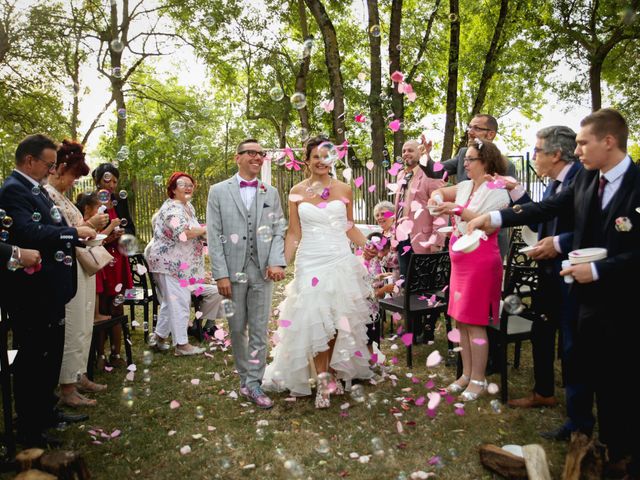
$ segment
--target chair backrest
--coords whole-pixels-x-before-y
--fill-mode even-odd
[[[410,260],[404,287],[405,291],[405,296],[408,297],[413,294],[423,294],[427,292],[435,293],[444,289],[449,284],[451,268],[449,254],[448,250],[435,253],[427,254],[412,254]]]
[[[528,245],[524,242],[512,241],[510,245],[509,253],[507,257],[507,261],[505,266],[504,279],[503,283],[505,287],[503,291],[509,291],[506,287],[511,283],[511,274],[517,270],[524,269],[527,273],[531,270],[535,270],[537,267],[537,262],[524,253],[520,253],[519,250]]]
[[[148,297],[148,289],[151,288],[154,298],[156,294],[155,283],[152,276],[149,271],[148,266],[143,254],[139,253],[128,257],[131,271],[134,288],[140,288],[143,292],[144,298]],[[144,268],[139,269],[139,266]]]

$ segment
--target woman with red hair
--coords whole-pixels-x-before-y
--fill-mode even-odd
[[[188,343],[187,329],[190,316],[191,291],[204,283],[204,260],[203,251],[206,228],[200,225],[197,220],[194,207],[190,202],[195,188],[195,180],[189,175],[182,172],[175,172],[170,177],[167,186],[168,199],[162,205],[152,221],[153,231],[153,239],[147,254],[148,263],[157,285],[160,298],[160,307],[156,329],[150,343],[155,345],[158,350],[168,350],[169,346],[166,342],[167,337],[171,334],[176,356],[196,355],[204,352],[203,348],[193,346]]]

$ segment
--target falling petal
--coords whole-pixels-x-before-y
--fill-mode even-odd
[[[235,233],[229,235],[229,238],[233,244],[235,244],[237,243],[239,239],[239,235]]]
[[[388,173],[392,176],[397,176],[398,172],[402,170],[403,166],[403,164],[399,162],[395,162],[388,171]]]
[[[184,455],[191,453],[191,447],[188,445],[186,445],[180,448],[180,452],[183,456]]]
[[[170,409],[176,409],[180,407],[180,403],[178,401],[174,400],[173,399],[170,403]]]
[[[479,345],[483,345],[487,343],[486,339],[482,338],[475,338],[471,341],[475,344]]]
[[[460,343],[460,332],[457,328],[453,328],[450,332],[448,332],[447,336],[450,341],[456,343]]]
[[[371,193],[375,191],[376,187],[376,185],[375,184],[368,186],[368,191]]]
[[[433,169],[434,172],[437,172],[442,170],[443,168],[443,166],[441,162],[434,162]]]
[[[358,177],[354,179],[354,183],[356,187],[356,188],[360,188],[362,185],[364,181],[364,178],[361,176]]]
[[[429,367],[434,367],[438,365],[442,361],[442,357],[439,352],[438,350],[435,350],[427,357],[426,362],[426,366]]]
[[[420,406],[424,405],[425,401],[426,400],[424,396],[422,396],[418,398],[414,402],[416,406]]]
[[[402,72],[398,71],[394,71],[391,75],[391,79],[392,81],[397,83],[405,81],[404,80],[404,75]]]
[[[412,345],[413,338],[413,334],[411,333],[405,333],[401,338],[402,342],[404,343],[406,347],[408,347]]]
[[[191,380],[191,384],[196,386],[200,384],[200,379],[196,378],[192,379]]]
[[[319,281],[317,277],[313,277],[311,281],[312,288],[313,287],[314,287],[318,285]]]
[[[398,119],[391,121],[388,126],[388,127],[391,131],[395,133],[396,132],[400,129],[400,124],[401,124],[400,120],[396,120]]]
[[[371,171],[374,167],[375,165],[373,161],[372,160],[368,160],[365,165],[367,169]]]
[[[490,383],[487,388],[487,392],[490,394],[496,394],[499,392],[499,388],[497,384],[493,383]]]
[[[429,392],[428,394],[429,402],[427,408],[430,410],[436,410],[442,398],[440,394],[436,392]]]

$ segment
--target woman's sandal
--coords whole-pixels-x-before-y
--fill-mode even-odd
[[[476,392],[471,392],[467,389],[461,395],[461,399],[466,402],[469,401],[474,401],[478,399],[482,394],[486,392],[487,387],[487,383],[486,379],[482,380],[483,381],[477,380],[470,380],[470,384],[480,386],[482,387],[480,391]]]
[[[331,393],[334,395],[344,395],[345,391],[344,387],[341,380],[336,378],[334,381],[335,381],[335,386],[336,384],[334,391]]]
[[[470,380],[469,376],[463,374],[460,378],[446,387],[446,391],[451,394],[457,394],[461,392],[463,392],[468,385]],[[458,382],[461,378],[465,384],[461,386]]]
[[[325,409],[330,407],[330,396],[329,392],[323,393],[321,389],[318,389],[317,392],[315,400],[315,408],[318,409]]]

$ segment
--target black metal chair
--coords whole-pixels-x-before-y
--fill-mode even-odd
[[[0,383],[2,390],[2,398],[4,426],[3,441],[6,447],[6,458],[0,460],[4,463],[5,459],[8,463],[14,458],[16,451],[15,438],[13,428],[12,394],[11,375],[11,363],[9,359],[8,346],[8,338],[9,322],[6,312],[2,310],[0,324]]]
[[[119,323],[122,325],[123,338],[127,365],[131,365],[133,363],[132,354],[132,344],[129,326],[129,321],[127,315],[121,315],[108,320],[99,322],[94,324],[91,344],[87,368],[87,377],[93,381],[94,377],[94,368],[96,357],[97,346],[100,332],[109,332],[112,327]]]
[[[402,314],[405,320],[405,330],[409,333],[414,333],[414,321],[423,316],[428,315],[438,318],[443,312],[445,315],[447,332],[451,331],[451,319],[446,314],[448,299],[448,288],[451,267],[448,250],[436,253],[428,254],[412,254],[410,261],[404,286],[404,294],[393,297],[379,300],[380,308],[385,311],[398,312]],[[412,368],[412,345],[407,345],[407,366]],[[428,299],[434,295],[437,301],[430,305]],[[449,349],[454,348],[449,341]]]
[[[144,311],[144,321],[143,325],[144,341],[148,342],[149,330],[153,331],[154,326],[149,323],[150,316],[149,307],[151,303],[154,319],[157,314],[158,308],[158,300],[155,283],[152,276],[148,270],[148,265],[142,253],[140,253],[128,257],[132,275],[134,296],[125,296],[124,304],[129,306],[132,329],[135,329],[135,307],[142,304]]]
[[[501,396],[502,402],[506,402],[508,398],[508,371],[507,348],[510,343],[514,343],[514,355],[513,368],[519,368],[522,341],[531,340],[531,330],[533,321],[541,321],[541,315],[532,308],[532,295],[538,284],[538,272],[534,262],[530,259],[519,262],[519,250],[523,245],[513,241],[505,274],[505,281],[502,298],[499,324],[493,323],[487,328],[487,332],[493,354],[494,367],[500,372],[501,380]],[[518,307],[518,311],[508,311],[503,300],[512,295],[516,295],[522,303]]]

